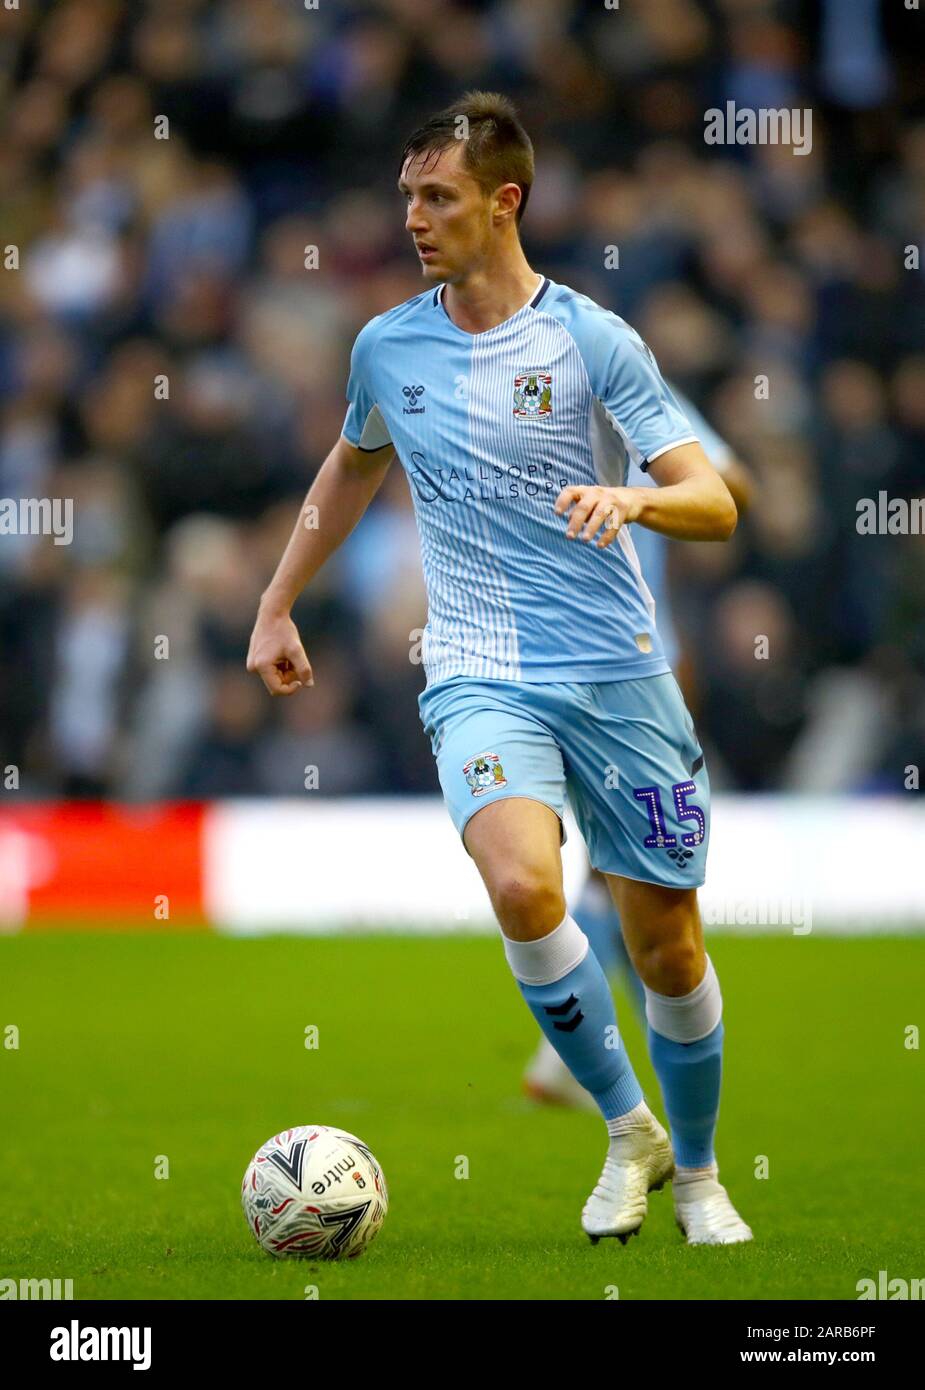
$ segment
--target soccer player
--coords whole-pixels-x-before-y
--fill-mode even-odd
[[[645,989],[630,960],[622,934],[619,916],[603,875],[591,869],[573,910],[574,918],[584,932],[606,975],[621,984],[644,1031],[647,1027]],[[667,571],[668,541],[656,531],[637,528],[633,538],[641,566],[654,601],[657,626],[667,662],[674,669],[680,653],[671,608]],[[526,1071],[523,1082],[526,1093],[540,1103],[570,1106],[582,1109],[597,1109],[591,1096],[575,1079],[543,1035]],[[712,464],[723,478],[741,516],[751,503],[753,485],[748,471],[731,448],[676,387],[671,389]],[[627,478],[632,485],[653,486],[650,476],[631,463]]]
[[[418,703],[450,814],[485,884],[499,923],[507,961],[530,1011],[576,1080],[591,1093],[605,1120],[609,1140],[603,1170],[582,1211],[582,1227],[593,1241],[637,1233],[647,1212],[647,1193],[674,1177],[675,1215],[690,1244],[732,1243],[752,1238],[718,1179],[714,1148],[723,1037],[720,984],[704,949],[695,888],[703,882],[709,823],[709,785],[701,750],[654,624],[651,599],[626,527],[632,522],[687,540],[725,541],[736,527],[736,507],[640,337],[619,317],[529,267],[518,233],[533,179],[533,147],[508,99],[474,91],[421,127],[404,143],[398,184],[426,289],[363,327],[353,347],[344,430],[310,487],[305,506],[317,507],[317,527],[298,522],[261,601],[246,662],[274,695],[290,697],[314,679],[290,611],[298,594],[359,521],[396,453],[410,478],[430,608],[421,650],[428,681]],[[563,897],[560,843],[567,794],[596,867],[616,898],[630,955],[646,989],[650,1049],[671,1129],[671,1139],[650,1110],[617,1031],[613,1000],[603,971]],[[628,460],[649,472],[657,487],[626,487]]]

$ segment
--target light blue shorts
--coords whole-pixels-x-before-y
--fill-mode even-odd
[[[693,723],[673,674],[601,683],[536,683],[456,677],[427,688],[418,699],[421,719],[432,746],[446,803],[460,836],[473,813],[501,798],[524,797],[547,804],[562,818],[567,796],[588,849],[593,867],[607,873],[672,887],[700,886],[704,881],[709,832],[710,785]]]

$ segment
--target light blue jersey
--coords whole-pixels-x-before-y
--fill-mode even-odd
[[[442,302],[442,284],[371,320],[358,336],[352,353],[344,436],[354,445],[371,451],[392,442],[410,478],[430,609],[421,652],[429,687],[458,676],[526,682],[606,682],[662,674],[669,669],[654,618],[654,604],[627,527],[606,550],[565,536],[567,520],[552,510],[557,497],[566,485],[624,485],[631,465],[643,471],[661,454],[697,437],[644,342],[623,319],[569,288],[541,277],[532,300],[500,325],[474,335],[453,324]]]
[[[679,645],[672,617],[667,578],[667,551],[668,539],[663,535],[637,524],[630,529],[641,567],[654,601],[659,634],[667,661],[674,668],[679,655]],[[730,447],[713,429],[695,407],[676,387],[672,387],[673,394],[689,422],[711,463],[721,474],[726,471],[733,456]],[[627,483],[632,486],[656,486],[654,479],[631,463]]]

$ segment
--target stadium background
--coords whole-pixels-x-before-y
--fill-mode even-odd
[[[424,672],[413,656],[426,612],[408,487],[397,464],[357,531],[295,609],[317,682],[311,694],[273,703],[243,665],[254,613],[309,484],[341,428],[350,344],[366,320],[421,289],[396,185],[396,152],[409,129],[472,85],[511,94],[535,143],[538,172],[522,234],[530,263],[625,316],[752,471],[756,499],[729,546],[671,545],[672,585],[685,684],[726,826],[751,826],[744,895],[780,896],[780,843],[830,846],[829,872],[854,932],[883,931],[876,905],[893,894],[886,924],[913,930],[900,941],[811,942],[836,954],[796,959],[794,939],[714,942],[729,982],[786,981],[789,1019],[818,1015],[820,989],[831,992],[812,1096],[851,1088],[842,1046],[846,1018],[874,1033],[913,1022],[922,982],[919,770],[925,763],[925,544],[921,535],[859,535],[858,499],[921,496],[925,390],[925,282],[907,256],[925,227],[925,83],[914,59],[920,15],[867,0],[625,0],[615,9],[563,0],[482,3],[259,0],[35,0],[0,12],[4,269],[0,275],[0,497],[73,498],[73,544],[33,535],[0,535],[0,915],[6,928],[0,1024],[33,1022],[6,1092],[7,1161],[16,1161],[55,1103],[69,1107],[85,1173],[103,1171],[100,1130],[147,1157],[153,1141],[136,1115],[120,1130],[118,1097],[139,1075],[176,1123],[175,1148],[190,1145],[201,1118],[156,1084],[144,1028],[170,1032],[166,1063],[208,1085],[228,1068],[184,1014],[220,1032],[233,1001],[262,1040],[234,1069],[240,1094],[260,1094],[251,1117],[224,1099],[229,1172],[274,1129],[296,1122],[279,1017],[311,1018],[318,970],[331,971],[322,995],[345,1031],[394,1039],[382,1058],[344,1046],[312,1093],[330,1116],[398,1155],[413,1141],[426,1187],[426,1146],[412,1124],[412,1096],[430,1119],[473,1056],[449,1042],[421,1068],[421,1036],[467,1025],[419,1002],[452,958],[496,1011],[481,1071],[504,1064],[482,1128],[534,1125],[585,1125],[573,1116],[530,1121],[505,1107],[531,1034],[492,942],[395,943],[396,956],[366,941],[237,943],[248,957],[169,929],[235,916],[227,885],[244,873],[247,899],[276,900],[270,920],[298,930],[387,869],[371,847],[405,848],[403,891],[381,905],[391,927],[420,892],[420,847],[439,813],[433,762],[416,713]],[[92,1292],[198,1293],[200,1283],[162,1283],[154,1254],[173,1219],[136,1199],[146,1275],[129,1240],[89,1252],[49,1232],[49,1211],[66,1209],[64,1172],[54,1200],[27,1183],[12,1261],[25,1272],[70,1250]],[[704,144],[704,111],[730,99],[740,107],[812,107],[812,149]],[[437,1296],[490,1296],[496,1286],[477,1266],[402,1288]],[[909,1099],[893,1053],[873,1053],[861,1074],[878,1104]],[[689,1266],[681,1293],[660,1265],[638,1296],[726,1296]],[[241,1275],[210,1296],[255,1296],[249,1254],[212,1213]],[[21,926],[148,927],[158,937],[34,936]],[[857,1180],[885,1151],[863,1152],[845,1114],[841,1165]],[[726,1103],[739,1124],[767,1114],[742,1075]],[[463,881],[434,896],[454,930],[471,920]],[[418,1001],[399,1042],[385,1013],[382,990]],[[778,1025],[766,996],[752,1017],[755,1062]],[[244,980],[273,991],[273,1022],[245,1001]],[[833,1288],[780,1264],[777,1290]],[[400,1088],[407,1133],[370,1098]],[[732,1275],[728,1288],[766,1297],[759,1268],[752,1283]],[[791,1063],[806,1063],[806,1036],[790,1036]],[[84,1042],[59,1075],[65,1035]],[[189,981],[209,978],[212,1015]],[[460,855],[444,817],[440,853]],[[771,660],[755,660],[755,635],[768,636]],[[879,1269],[873,1245],[849,1267]],[[197,1169],[204,1194],[228,1179]],[[292,872],[276,882],[282,843]]]

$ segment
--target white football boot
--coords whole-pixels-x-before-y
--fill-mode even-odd
[[[753,1240],[753,1233],[736,1211],[725,1189],[717,1180],[718,1171],[714,1165],[712,1172],[692,1181],[673,1185],[676,1222],[689,1245],[717,1245],[747,1242]]]
[[[599,1113],[598,1108],[591,1095],[573,1076],[545,1036],[541,1036],[540,1043],[524,1075],[523,1088],[526,1095],[541,1104],[556,1105]]]
[[[611,1139],[603,1170],[597,1185],[585,1204],[582,1214],[582,1227],[594,1245],[603,1237],[617,1237],[624,1245],[631,1235],[638,1233],[648,1209],[647,1196],[650,1191],[660,1190],[673,1174],[674,1162],[669,1135],[646,1106],[640,1122],[623,1134]]]

